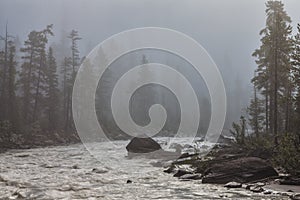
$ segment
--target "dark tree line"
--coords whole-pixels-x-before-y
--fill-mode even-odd
[[[294,172],[300,165],[300,82],[300,24],[298,24],[297,33],[293,35],[291,20],[284,8],[284,4],[280,1],[268,1],[266,4],[266,26],[260,31],[261,39],[261,44],[259,48],[254,51],[253,55],[256,59],[257,68],[255,71],[255,75],[252,80],[254,90],[252,99],[248,108],[248,118],[247,120],[250,130],[245,127],[245,118],[241,117],[240,124],[233,123],[233,129],[232,133],[238,138],[247,138],[238,142],[250,148],[264,148],[269,149],[275,160],[288,169]]]
[[[76,74],[80,64],[80,57],[77,42],[81,39],[77,31],[72,30],[66,40],[69,41],[71,53],[69,57],[65,57],[62,63],[57,63],[54,50],[48,43],[50,37],[54,37],[53,30],[53,25],[48,25],[43,30],[30,32],[22,47],[16,50],[15,38],[8,33],[8,26],[6,26],[5,35],[0,37],[0,110],[0,143],[8,147],[16,145],[53,144],[63,142],[67,142],[78,141],[72,117],[72,89]],[[58,76],[59,71],[64,76],[60,83]],[[19,60],[17,53],[21,54]]]

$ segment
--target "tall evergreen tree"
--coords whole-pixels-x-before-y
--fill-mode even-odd
[[[9,47],[9,43],[12,37],[8,33],[8,24],[6,23],[5,31],[5,35],[4,36],[0,36],[0,41],[1,39],[4,43],[4,47],[3,51],[0,52],[0,76],[1,74],[0,81],[1,88],[0,93],[0,104],[1,102],[0,109],[1,107],[0,119],[5,120],[7,120],[9,113],[8,107],[6,106],[9,102],[8,95],[8,61]]]
[[[73,124],[72,109],[72,91],[74,83],[76,76],[76,74],[80,64],[80,59],[78,45],[78,41],[82,39],[79,36],[78,31],[74,30],[73,29],[68,37],[71,41],[71,62],[72,72],[70,80],[68,80],[69,84],[69,86],[67,89],[67,93],[66,112],[65,131],[72,130],[73,130],[74,126]]]
[[[265,118],[263,114],[264,112],[264,108],[263,101],[258,97],[256,85],[253,86],[254,90],[253,99],[251,99],[250,105],[247,110],[249,115],[249,123],[253,131],[253,133],[257,136],[255,137],[259,137],[259,135],[263,130],[265,124],[264,123]]]
[[[19,118],[18,117],[18,107],[16,99],[16,69],[17,63],[15,59],[16,54],[16,50],[15,45],[13,41],[9,41],[8,44],[8,77],[7,84],[8,88],[7,89],[8,97],[8,102],[7,106],[8,110],[8,119],[12,124],[15,128],[17,128],[19,124],[18,123]]]
[[[266,114],[267,120],[270,125],[270,131],[274,136],[274,143],[278,145],[278,124],[288,123],[285,118],[285,122],[279,110],[283,103],[288,101],[281,96],[289,93],[289,84],[291,67],[290,58],[293,42],[292,44],[291,34],[292,28],[290,24],[291,20],[284,9],[284,4],[280,1],[268,1],[266,4],[267,7],[266,12],[267,15],[266,26],[260,33],[262,36],[260,48],[254,52],[253,56],[257,57],[256,63],[258,64],[257,73],[256,77],[252,80],[263,93],[265,95],[266,105]],[[283,99],[283,101],[279,100]]]
[[[44,30],[40,31],[33,31],[29,33],[28,38],[25,42],[24,47],[20,49],[25,54],[22,58],[24,61],[21,67],[22,69],[20,75],[20,84],[22,89],[23,111],[23,118],[25,123],[31,123],[36,121],[41,113],[41,101],[43,100],[45,91],[45,85],[46,55],[46,45],[48,41],[48,35],[53,35],[52,30],[52,25],[48,25]]]
[[[80,64],[80,58],[79,53],[78,46],[77,42],[83,38],[80,38],[78,32],[79,31],[74,30],[73,29],[68,37],[71,41],[71,49],[72,69],[72,73],[73,73],[72,77],[75,78],[76,74],[76,70],[77,71]]]
[[[59,97],[58,83],[57,68],[56,61],[53,55],[53,51],[51,47],[50,47],[48,51],[47,61],[46,82],[47,82],[46,89],[46,102],[48,121],[49,130],[56,130],[58,126],[58,119],[59,105],[58,107]]]
[[[69,93],[71,87],[70,83],[72,72],[71,62],[71,58],[67,57],[65,57],[62,65],[61,72],[63,76],[62,83],[62,91],[63,105],[62,112],[64,125],[65,129],[67,128],[67,124],[69,124],[69,113],[67,108],[69,103],[68,95],[68,91]]]
[[[293,82],[295,89],[295,94],[294,103],[295,109],[294,128],[294,132],[299,133],[300,131],[300,122],[299,124],[300,118],[300,24],[298,24],[298,28],[297,26],[298,31],[294,39],[294,49],[292,57],[293,59]],[[300,133],[299,135],[299,141],[300,139]]]

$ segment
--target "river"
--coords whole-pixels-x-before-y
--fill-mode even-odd
[[[182,181],[169,174],[163,173],[162,167],[154,167],[151,163],[156,161],[141,158],[137,159],[130,159],[126,158],[125,146],[129,141],[119,142],[120,148],[113,148],[109,142],[106,142],[97,144],[100,160],[95,159],[83,145],[79,144],[67,146],[61,146],[23,150],[11,150],[0,155],[0,199],[109,199],[201,199],[285,199],[285,197],[260,194],[256,194],[243,189],[227,189],[220,185],[201,184],[201,181]],[[126,184],[127,180],[131,180],[132,184]]]

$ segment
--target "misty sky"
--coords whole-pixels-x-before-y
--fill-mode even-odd
[[[85,55],[96,45],[113,34],[129,29],[138,27],[151,26],[163,27],[177,30],[186,34],[192,37],[200,43],[210,54],[220,69],[225,78],[226,90],[231,90],[235,80],[239,77],[247,87],[251,88],[249,83],[250,79],[253,75],[255,67],[254,59],[251,55],[255,49],[259,47],[260,41],[259,31],[264,27],[265,21],[265,0],[117,0],[0,0],[0,34],[4,34],[5,23],[8,21],[10,34],[19,36],[22,43],[31,30],[41,30],[48,24],[54,24],[55,42],[59,41],[63,31],[68,32],[73,29],[77,29],[83,39],[79,43],[82,54]],[[294,29],[296,24],[300,22],[300,0],[284,0],[285,8],[288,13],[292,17]]]
[[[265,5],[263,0],[163,0],[161,1],[153,0],[53,0],[0,0],[0,33],[3,34],[6,21],[9,23],[9,30],[13,35],[17,34],[22,40],[32,30],[38,30],[43,28],[47,24],[54,23],[56,36],[59,36],[62,30],[68,31],[72,29],[77,29],[84,40],[81,41],[81,49],[86,53],[95,45],[114,34],[127,29],[146,26],[154,26],[170,28],[180,31],[189,35],[195,39],[205,47],[221,69],[225,64],[228,69],[237,67],[241,68],[240,73],[245,73],[246,78],[251,77],[254,66],[253,58],[250,57],[254,49],[258,47],[260,38],[258,34],[259,30],[264,26],[265,20]],[[300,22],[300,0],[284,0],[286,8],[294,23]]]
[[[85,52],[111,35],[127,29],[146,26],[154,26],[170,28],[180,31],[189,35],[195,39],[204,46],[219,65],[230,65],[243,68],[242,72],[248,73],[252,71],[254,63],[250,55],[259,44],[259,37],[258,32],[264,26],[265,20],[265,5],[263,0],[163,0],[161,1],[151,0],[52,0],[0,0],[0,33],[3,34],[6,21],[9,23],[9,30],[13,35],[18,34],[22,40],[31,30],[42,29],[47,24],[54,23],[56,36],[59,36],[62,30],[68,31],[72,29],[77,29],[83,38],[81,48]],[[300,23],[300,0],[284,0],[286,10],[293,20],[293,24]]]

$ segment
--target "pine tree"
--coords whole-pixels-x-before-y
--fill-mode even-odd
[[[71,41],[71,48],[72,70],[72,78],[74,79],[76,75],[76,71],[77,71],[80,64],[80,60],[78,47],[77,42],[83,38],[80,38],[78,32],[78,31],[72,30],[69,36],[68,37]]]
[[[257,93],[257,89],[254,84],[254,94],[253,99],[251,99],[250,105],[247,110],[249,115],[249,123],[253,131],[253,133],[257,136],[255,137],[259,137],[259,134],[263,131],[264,123],[265,119],[263,114],[264,112],[264,108],[263,101],[260,99],[259,98]]]
[[[80,62],[80,60],[78,46],[77,42],[82,39],[79,36],[78,32],[74,30],[73,29],[68,37],[71,41],[71,63],[72,71],[70,79],[68,81],[69,87],[67,87],[67,95],[66,100],[67,98],[66,105],[66,114],[65,129],[67,132],[70,128],[72,130],[74,127],[73,123],[72,110],[72,91],[78,68],[79,68]]]
[[[46,102],[49,130],[55,130],[58,126],[58,119],[59,105],[58,107],[59,97],[58,83],[57,68],[56,61],[53,55],[53,51],[51,47],[50,47],[48,51],[47,61],[46,82],[47,82],[46,89]]]
[[[7,107],[9,112],[8,113],[8,119],[12,124],[12,126],[17,128],[19,124],[18,123],[19,118],[18,117],[18,108],[16,100],[16,69],[17,63],[15,59],[16,54],[16,50],[15,45],[13,41],[9,41],[8,44],[8,81],[7,79],[8,91],[8,102]]]
[[[279,109],[288,103],[290,98],[284,99],[282,95],[286,95],[290,93],[289,83],[291,67],[290,58],[293,43],[292,42],[291,35],[292,27],[290,26],[291,20],[285,11],[283,3],[280,1],[268,1],[266,4],[267,7],[266,12],[267,15],[266,26],[260,33],[262,36],[260,48],[254,52],[253,56],[257,57],[256,63],[258,64],[257,72],[257,76],[254,77],[252,81],[261,91],[265,95],[266,107],[266,119],[270,125],[270,131],[274,136],[274,143],[278,145],[278,130],[279,132],[278,124],[282,124],[287,123],[287,121],[282,115]]]
[[[244,145],[245,143],[246,133],[247,129],[247,125],[246,120],[244,116],[241,116],[239,122],[240,123],[232,123],[232,126],[233,130],[230,130],[230,133],[234,136],[237,143],[241,145]]]
[[[295,96],[294,100],[295,110],[294,129],[294,132],[299,133],[300,131],[300,123],[299,125],[300,117],[300,24],[298,24],[298,32],[295,37],[294,40],[294,50],[292,56],[293,60],[292,65],[293,63],[293,82],[295,89]],[[299,135],[299,141],[300,139],[300,133]]]
[[[142,54],[141,64],[146,66],[139,72],[139,79],[142,80],[143,80],[149,76],[150,76],[149,65],[146,65],[150,62],[149,61],[146,56],[147,55]],[[147,108],[149,100],[149,98],[153,98],[149,96],[151,95],[146,94],[148,95],[140,95],[138,102],[139,102],[139,109],[145,112],[147,112]],[[145,114],[144,116],[141,112],[140,114],[142,115],[138,116],[138,117],[142,119],[144,124],[146,120],[145,118]],[[130,108],[133,108],[132,101],[129,103],[131,103]]]
[[[4,108],[5,110],[4,105],[5,105],[4,102],[5,91],[6,87],[5,89],[5,84],[3,80],[6,75],[6,73],[4,69],[5,62],[4,59],[5,55],[3,50],[0,50],[0,109],[2,112],[0,114],[0,120],[4,120],[5,117],[4,112],[5,114]]]
[[[62,67],[61,73],[63,74],[62,85],[63,106],[62,112],[63,116],[63,120],[65,128],[66,128],[66,125],[69,124],[69,113],[67,109],[69,101],[68,96],[68,90],[69,92],[71,87],[70,83],[72,71],[71,62],[71,58],[67,57],[65,57],[63,62]]]
[[[14,38],[8,34],[8,25],[6,22],[5,32],[5,36],[0,36],[0,41],[1,39],[4,43],[4,47],[3,51],[0,52],[0,76],[1,74],[0,81],[1,90],[0,93],[0,104],[1,102],[0,109],[1,107],[0,119],[5,120],[7,120],[9,113],[8,107],[6,106],[9,102],[8,101],[8,65],[9,43],[11,38]]]
[[[20,49],[25,55],[21,58],[24,60],[21,67],[20,80],[20,84],[22,89],[23,111],[23,118],[25,123],[31,123],[37,120],[41,111],[41,101],[43,100],[45,91],[45,86],[46,56],[46,45],[48,41],[48,35],[53,35],[52,30],[52,25],[48,25],[44,30],[40,31],[33,31],[29,33],[28,38],[24,43],[24,47]]]

